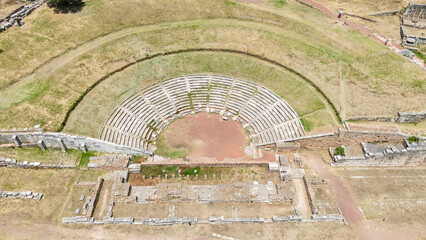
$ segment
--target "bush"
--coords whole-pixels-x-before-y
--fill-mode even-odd
[[[343,146],[338,146],[335,150],[334,156],[335,155],[345,156],[345,148],[341,147]]]
[[[411,137],[406,140],[408,140],[410,144],[414,142],[418,143],[419,142],[419,138],[415,136],[411,136]]]
[[[81,10],[85,4],[82,0],[48,0],[47,4],[48,4],[49,7],[54,8],[56,13],[74,13],[80,11],[82,11]]]

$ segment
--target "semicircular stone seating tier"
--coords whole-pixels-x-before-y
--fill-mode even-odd
[[[247,129],[254,144],[272,143],[276,141],[300,137],[304,135],[304,129],[296,113],[289,104],[269,89],[254,83],[245,80],[210,74],[196,74],[183,76],[159,82],[147,87],[121,102],[116,108],[104,125],[100,138],[106,141],[138,149],[153,150],[157,135],[170,123],[177,118],[203,111],[210,113],[218,113],[241,123],[243,127]]]

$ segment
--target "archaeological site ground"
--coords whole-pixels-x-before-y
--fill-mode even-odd
[[[329,239],[350,240],[426,239],[426,0],[57,0],[0,0],[0,239]]]

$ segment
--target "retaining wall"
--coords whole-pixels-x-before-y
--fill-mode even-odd
[[[160,226],[182,224],[213,224],[236,223],[262,223],[285,222],[301,222],[303,217],[296,215],[291,215],[284,217],[279,217],[275,216],[270,219],[261,218],[255,217],[251,218],[247,217],[233,218],[225,218],[224,216],[216,217],[212,216],[205,220],[200,220],[195,217],[171,218],[158,219],[156,218],[142,218],[140,222],[131,217],[104,217],[102,221],[98,221],[91,217],[76,216],[74,217],[66,217],[62,219],[62,224],[126,224],[141,225]]]
[[[329,147],[329,152],[332,157],[333,161],[332,165],[335,166],[407,166],[424,165],[426,161],[426,144],[422,142],[415,144],[411,144],[406,140],[404,140],[405,149],[398,149],[394,146],[390,146],[383,151],[378,151],[374,152],[368,151],[365,143],[361,143],[364,152],[364,156],[354,156],[350,157],[342,156],[333,156],[333,149]]]
[[[29,168],[34,168],[53,169],[61,169],[74,168],[77,166],[75,165],[62,165],[46,164],[42,164],[39,162],[29,162],[27,161],[19,162],[15,159],[0,157],[0,167],[10,167]]]
[[[119,154],[126,154],[147,156],[151,156],[153,154],[148,151],[136,149],[120,145],[92,138],[66,134],[62,133],[55,133],[49,132],[45,133],[39,132],[28,132],[18,131],[14,132],[6,131],[0,131],[0,144],[13,144],[17,147],[40,147],[41,149],[52,148],[59,148],[65,151],[68,149],[80,149],[84,151],[95,151]]]
[[[398,112],[398,116],[391,117],[381,116],[356,116],[346,119],[346,121],[354,120],[355,121],[359,120],[362,121],[368,121],[387,122],[408,123],[417,123],[422,121],[426,119],[426,111],[422,111],[420,112]],[[422,42],[426,40],[421,39]],[[401,37],[404,38],[404,36]]]
[[[396,133],[380,132],[373,132],[353,131],[339,130],[338,132],[334,132],[315,135],[308,136],[297,138],[284,140],[276,143],[269,143],[260,145],[258,146],[273,145],[283,142],[296,142],[301,146],[298,148],[315,149],[322,149],[327,148],[331,146],[335,146],[355,144],[359,144],[361,142],[400,142],[405,139],[409,137],[409,135]]]

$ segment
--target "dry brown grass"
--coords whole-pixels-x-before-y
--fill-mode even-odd
[[[62,165],[71,165],[78,164],[80,160],[81,156],[81,151],[72,150],[68,150],[68,151],[64,153],[59,149],[48,149],[44,151],[37,147],[38,148],[0,148],[0,156],[10,158],[15,158],[19,162],[27,161],[32,162],[40,162],[44,164],[55,164],[57,165],[62,162]]]
[[[424,203],[426,198],[426,193],[425,168],[421,167],[409,167],[399,168],[396,167],[392,168],[357,168],[335,169],[336,173],[344,178],[346,183],[353,194],[357,202],[363,210],[368,220],[383,220],[390,224],[398,225],[404,223],[426,226],[424,219],[426,208]]]
[[[85,171],[73,169],[71,170],[61,170],[43,169],[37,170],[31,169],[9,168],[0,168],[0,189],[10,191],[31,191],[44,194],[43,198],[39,201],[30,199],[29,200],[15,199],[0,199],[0,221],[8,219],[14,222],[19,221],[31,221],[41,223],[55,224],[61,221],[61,217],[68,216],[75,211],[79,196],[77,191],[75,195],[73,190],[75,181],[94,181],[100,174],[104,174],[106,171]]]
[[[241,50],[245,51],[248,43],[250,52],[276,60],[302,73],[316,83],[329,97],[338,109],[342,104],[338,68],[339,62],[346,82],[345,97],[346,116],[373,114],[380,115],[391,115],[400,110],[419,110],[424,99],[424,75],[422,71],[380,45],[341,25],[310,8],[291,3],[280,9],[278,14],[291,17],[281,17],[257,10],[225,3],[217,5],[216,9],[225,9],[217,11],[212,15],[220,13],[222,17],[256,16],[256,22],[273,21],[276,26],[247,22],[224,20],[204,20],[130,29],[128,34],[103,45],[91,48],[84,52],[77,50],[70,52],[66,59],[59,58],[50,65],[63,64],[63,59],[68,62],[57,70],[47,64],[48,75],[44,77],[43,66],[37,74],[1,91],[0,116],[1,127],[26,127],[40,122],[48,129],[56,130],[67,110],[86,88],[107,72],[144,55],[149,48],[150,54],[178,49],[204,47],[217,47]],[[34,28],[26,28],[31,34],[25,34],[19,28],[8,32],[0,41],[0,46],[7,50],[0,55],[1,61],[9,67],[3,68],[6,84],[18,80],[18,76],[33,68],[40,59],[45,59],[61,51],[66,46],[34,34],[54,36],[63,41],[73,41],[75,45],[83,42],[101,32],[105,33],[130,25],[133,20],[131,13],[122,26],[115,24],[112,28],[110,20],[92,25],[88,33],[88,25],[71,31],[62,21],[74,19],[77,25],[85,19],[89,22],[98,14],[111,14],[103,1],[89,3],[82,12],[74,16],[66,16],[60,19],[43,8],[33,20]],[[19,46],[26,55],[21,59],[32,59],[18,66],[15,51]],[[35,40],[40,41],[29,51],[21,41],[26,42]],[[184,15],[167,16],[166,21],[169,17],[184,20],[189,17]],[[318,117],[311,115],[311,121],[323,117],[323,112],[317,112]],[[144,15],[141,21],[159,21],[163,16],[147,20]],[[314,127],[324,127],[323,123],[314,123]],[[411,98],[402,99],[400,91]],[[204,15],[195,15],[201,18],[209,15]],[[173,6],[169,4],[163,11]],[[212,73],[220,70],[212,68]],[[103,9],[98,13],[94,9]],[[305,15],[299,14],[302,9]],[[128,5],[123,4],[121,10]],[[147,7],[157,8],[148,4]],[[212,4],[204,2],[200,4]]]

